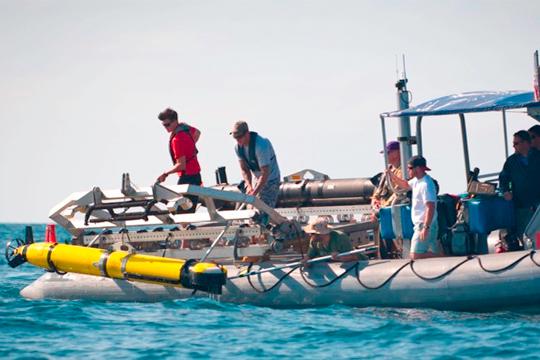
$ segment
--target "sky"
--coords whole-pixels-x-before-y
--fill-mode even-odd
[[[230,183],[241,179],[229,132],[234,121],[247,120],[251,129],[272,140],[283,176],[309,167],[335,178],[370,177],[383,169],[380,113],[396,109],[396,58],[404,54],[413,105],[444,95],[475,90],[532,90],[532,53],[540,47],[540,1],[396,1],[283,1],[210,1],[0,0],[0,41],[2,45],[0,93],[0,222],[46,222],[50,209],[73,192],[91,190],[95,185],[104,189],[120,187],[122,173],[128,172],[137,186],[149,186],[169,166],[168,137],[156,115],[168,105],[179,112],[180,119],[200,129],[199,156],[205,185],[215,184],[214,169],[226,165]],[[443,192],[459,193],[465,189],[459,122],[454,116],[424,120],[424,153]],[[468,117],[472,166],[478,166],[482,172],[499,171],[505,159],[499,112]],[[523,114],[513,113],[509,115],[509,133],[532,126],[535,121]],[[397,137],[397,122],[389,123],[389,137]],[[166,181],[175,183],[175,175]]]

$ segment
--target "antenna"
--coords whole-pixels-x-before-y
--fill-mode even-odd
[[[407,79],[406,73],[405,60],[405,56],[406,55],[402,54],[402,58],[403,70],[403,78],[406,79]]]
[[[400,78],[399,73],[399,71],[398,56],[399,55],[395,54],[395,66],[396,76],[396,80],[397,82]]]
[[[538,50],[536,50],[533,55],[534,73],[533,81],[534,93],[535,101],[540,101],[540,71],[538,54]]]

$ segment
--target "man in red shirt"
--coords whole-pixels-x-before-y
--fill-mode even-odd
[[[200,173],[201,169],[197,157],[198,152],[196,145],[200,136],[200,131],[183,122],[179,122],[177,112],[171,108],[167,108],[158,115],[158,118],[162,123],[168,133],[170,133],[169,144],[169,151],[173,165],[170,169],[164,172],[157,178],[157,182],[163,182],[170,174],[177,173],[179,176],[178,184],[186,184],[201,185],[202,181]],[[192,211],[194,211],[198,200],[197,197],[189,196],[193,203]]]

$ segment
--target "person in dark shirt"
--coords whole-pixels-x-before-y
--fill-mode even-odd
[[[515,228],[511,229],[513,234],[517,239],[521,239],[525,229],[538,205],[539,199],[538,189],[539,185],[537,181],[540,171],[540,163],[538,157],[537,151],[531,148],[531,139],[529,134],[526,130],[522,130],[515,133],[513,139],[513,144],[515,151],[506,161],[499,176],[500,187],[505,199],[513,202],[515,210]],[[520,247],[509,240],[509,250],[515,250]]]
[[[539,151],[540,151],[540,125],[536,124],[537,125],[533,125],[531,128],[527,129],[531,139],[531,147]]]
[[[359,259],[359,258],[364,259],[363,255],[354,254],[338,256],[338,254],[351,251],[353,248],[348,235],[339,231],[331,230],[328,226],[327,220],[323,217],[319,217],[313,222],[304,228],[304,230],[310,237],[309,247],[306,260],[318,257],[330,255],[332,256],[332,260],[344,262],[355,261]]]

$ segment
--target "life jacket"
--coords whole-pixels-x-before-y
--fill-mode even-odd
[[[169,141],[169,150],[171,158],[174,166],[176,164],[176,160],[174,157],[174,153],[172,147],[172,141],[175,136],[179,133],[183,131],[184,132],[189,136],[193,143],[194,147],[194,151],[192,155],[188,158],[186,156],[186,164],[194,159],[198,153],[198,152],[195,141],[192,136],[190,131],[191,127],[188,125],[184,123],[180,123],[175,129],[171,135]]]
[[[244,147],[237,144],[236,146],[237,152],[240,158],[247,164],[248,168],[252,171],[260,171],[259,164],[255,154],[256,144],[259,135],[255,132],[250,132],[250,142],[248,148],[249,156],[246,156],[244,149]]]

